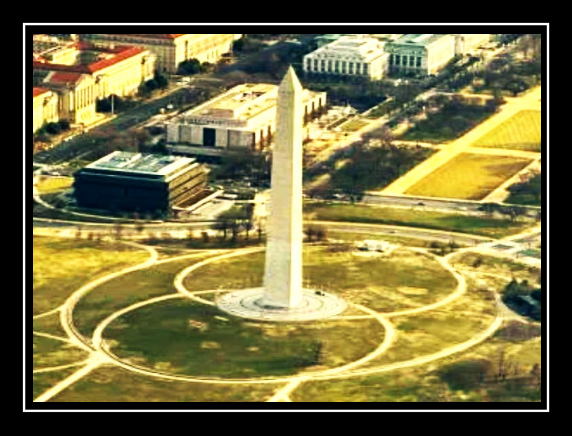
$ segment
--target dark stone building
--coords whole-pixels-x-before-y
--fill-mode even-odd
[[[74,192],[78,206],[115,211],[170,211],[174,206],[192,204],[195,196],[198,202],[203,196],[207,180],[205,168],[192,158],[123,152],[116,151],[89,165],[75,173]]]

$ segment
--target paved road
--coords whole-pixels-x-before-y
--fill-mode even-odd
[[[365,195],[361,202],[368,204],[409,207],[419,210],[429,210],[460,213],[468,215],[477,214],[482,215],[483,213],[477,210],[482,206],[482,202],[439,198],[414,196],[386,195],[373,192]],[[522,206],[526,211],[528,216],[534,217],[542,208],[535,206]]]

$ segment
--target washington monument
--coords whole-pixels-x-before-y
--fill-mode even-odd
[[[346,308],[346,303],[332,294],[302,288],[303,230],[302,187],[303,157],[303,118],[304,114],[303,99],[304,90],[291,66],[278,88],[276,139],[273,155],[271,181],[271,204],[267,227],[264,287],[230,292],[217,299],[217,306],[227,313],[246,318],[270,321],[307,321],[325,318],[339,314]]]
[[[291,308],[297,306],[302,300],[302,248],[303,238],[302,217],[302,183],[303,151],[302,146],[303,134],[302,130],[303,110],[302,96],[304,91],[291,66],[278,89],[277,126],[276,143],[273,153],[271,184],[271,210],[267,225],[267,243],[264,288],[265,286],[264,306]]]

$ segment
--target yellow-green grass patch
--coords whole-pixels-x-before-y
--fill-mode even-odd
[[[86,352],[69,343],[48,337],[34,335],[33,340],[33,365],[34,369],[40,369],[65,365],[78,362],[85,360],[89,356]]]
[[[67,189],[71,187],[74,181],[73,177],[40,177],[37,186],[38,191],[42,194],[57,192]]]
[[[123,359],[150,369],[191,376],[234,378],[252,377],[283,376],[341,366],[362,358],[375,350],[383,341],[385,334],[383,326],[375,319],[352,320],[327,320],[308,323],[276,323],[256,322],[226,315],[217,308],[194,302],[183,298],[151,304],[125,314],[113,321],[103,333],[112,353]]]
[[[71,293],[90,281],[119,269],[141,263],[150,256],[147,252],[123,244],[71,239],[62,239],[47,237],[33,236],[33,311],[34,315],[54,309],[64,303]]]
[[[461,153],[415,184],[405,192],[406,194],[433,197],[455,198],[473,200],[481,200],[511,177],[520,171],[530,163],[532,159],[491,155],[482,155],[470,153]]]
[[[202,383],[193,383],[160,379],[138,374],[120,368],[107,366],[95,369],[86,376],[53,398],[52,402],[123,402],[127,403],[140,402],[263,402],[273,396],[276,390],[284,386],[284,383],[229,385]]]
[[[102,284],[83,296],[74,309],[74,316],[75,324],[79,331],[87,336],[91,336],[93,330],[102,320],[116,311],[136,303],[159,296],[178,292],[173,283],[176,276],[183,269],[209,256],[201,256],[164,263],[128,273]]]
[[[353,119],[344,123],[340,126],[341,130],[345,132],[354,132],[361,129],[362,128],[369,124],[368,122],[363,120],[357,119]]]
[[[82,367],[72,367],[61,370],[33,374],[32,383],[33,399],[35,399],[46,391],[54,386],[72,374],[76,371]]]
[[[482,137],[471,145],[477,147],[502,148],[529,151],[541,151],[541,112],[533,110],[524,110],[517,113],[500,125]]]

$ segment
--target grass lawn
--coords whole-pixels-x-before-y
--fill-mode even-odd
[[[71,187],[74,181],[73,177],[40,177],[37,187],[38,191],[42,194],[57,192],[67,189]]]
[[[55,336],[66,337],[66,333],[61,326],[60,319],[60,314],[61,313],[57,312],[50,315],[37,319],[33,321],[33,331],[51,334]]]
[[[482,137],[472,145],[478,147],[502,148],[529,151],[541,152],[541,112],[532,110],[524,110],[517,113],[500,125]]]
[[[80,380],[53,398],[51,402],[119,402],[123,403],[140,402],[264,402],[272,396],[276,390],[284,386],[284,383],[270,384],[225,385],[202,383],[193,383],[165,380],[143,376],[115,367],[99,367]]]
[[[34,374],[32,380],[32,388],[33,394],[32,398],[34,399],[52,387],[72,374],[80,368],[73,367],[57,371],[41,373]],[[29,384],[28,387],[29,390]]]
[[[484,273],[505,276],[508,278],[514,277],[520,280],[527,280],[531,283],[539,283],[540,273],[540,269],[532,266],[528,266],[517,262],[513,262],[508,259],[474,253],[465,253],[458,256],[454,256],[451,260],[451,265],[467,268],[477,273]]]
[[[177,292],[173,284],[175,276],[186,267],[209,256],[204,256],[176,261],[158,265],[126,274],[99,286],[84,296],[75,307],[74,314],[75,325],[81,333],[89,337],[99,322],[116,311],[135,303],[159,296]]]
[[[368,122],[363,120],[357,119],[353,119],[346,122],[340,126],[341,130],[345,132],[354,132],[361,129],[362,128],[369,124]]]
[[[410,226],[449,231],[463,232],[478,235],[496,237],[502,237],[521,232],[524,228],[528,227],[529,223],[517,222],[511,222],[510,220],[460,215],[428,211],[424,211],[378,206],[342,204],[306,203],[304,207],[304,213],[311,216],[313,220],[357,222],[377,224],[384,224]]]
[[[319,321],[311,323],[260,323],[226,315],[216,308],[193,302],[184,298],[146,306],[124,315],[112,323],[104,333],[104,337],[110,343],[113,353],[136,364],[172,373],[201,376],[232,377],[253,377],[290,375],[306,370],[316,370],[340,366],[356,360],[370,353],[383,341],[384,329],[377,321],[371,319],[346,321]],[[203,324],[199,328],[190,322]]]
[[[434,197],[455,198],[473,200],[481,200],[507,180],[528,165],[531,161],[530,159],[513,157],[482,155],[469,153],[462,153],[440,167],[407,190],[405,194]]]
[[[307,246],[304,253],[303,265],[304,285],[313,288],[323,288],[330,292],[338,294],[348,301],[365,305],[374,310],[384,312],[417,307],[436,302],[453,292],[458,283],[434,258],[405,250],[396,250],[389,256],[362,257],[350,252],[340,252],[330,251],[327,247]],[[263,286],[264,252],[225,260],[207,265],[191,273],[185,280],[185,286],[191,291],[218,289],[237,289]],[[225,271],[223,277],[219,271]]]
[[[86,352],[68,343],[50,338],[34,335],[33,340],[33,363],[34,369],[38,369],[52,367],[69,364],[84,360],[89,356]]]
[[[81,240],[33,236],[33,311],[34,315],[54,309],[63,303],[71,293],[90,281],[101,276],[126,267],[140,263],[148,258],[149,253],[118,243],[109,243]]]

